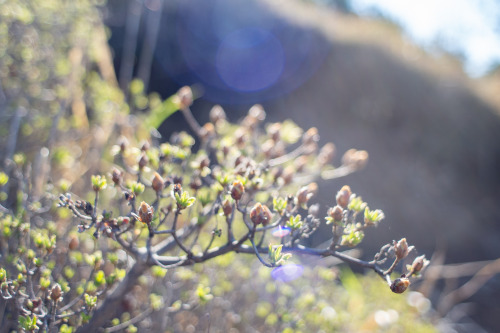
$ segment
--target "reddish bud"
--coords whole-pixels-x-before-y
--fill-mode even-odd
[[[149,159],[145,153],[143,152],[140,157],[138,162],[138,166],[141,171],[148,163],[149,161]]]
[[[263,224],[263,225],[267,225],[270,221],[272,217],[272,213],[271,212],[267,206],[260,203],[256,203],[250,212],[250,218],[252,222],[256,225]]]
[[[412,274],[417,274],[428,264],[428,260],[425,259],[425,255],[422,255],[415,258],[412,264],[411,270]]]
[[[398,243],[394,242],[394,246],[395,254],[398,260],[402,260],[403,259],[408,255],[409,251],[408,244],[406,240],[406,238],[403,238],[397,242]]]
[[[152,180],[152,187],[157,193],[162,191],[164,189],[165,185],[164,179],[162,177],[159,173],[155,172],[155,173]]]
[[[138,215],[139,219],[142,223],[149,224],[150,224],[153,218],[154,208],[149,205],[145,202],[143,200],[140,205]]]
[[[245,191],[244,185],[238,180],[233,183],[231,190],[231,197],[235,200],[240,200],[242,196]]]
[[[77,235],[72,234],[69,236],[70,238],[68,245],[68,248],[71,250],[75,250],[79,245],[79,240],[77,236]]]
[[[222,206],[223,212],[225,216],[230,216],[232,212],[232,206],[229,200],[227,199],[222,202]]]
[[[350,187],[346,185],[344,185],[338,193],[337,191],[336,200],[337,204],[343,208],[346,208],[348,204],[352,193]]]
[[[57,282],[52,288],[50,291],[50,298],[54,301],[58,301],[62,295],[62,291],[61,287]]]
[[[115,168],[114,168],[112,172],[112,180],[115,185],[118,186],[121,184],[122,180],[122,172],[119,170]]]
[[[328,215],[333,218],[334,221],[337,222],[341,221],[343,218],[343,208],[338,205],[334,207],[329,209],[328,211]]]
[[[398,278],[393,281],[390,287],[391,291],[392,291],[395,293],[401,294],[402,293],[407,289],[410,284],[410,280],[408,278],[402,277],[400,278]]]

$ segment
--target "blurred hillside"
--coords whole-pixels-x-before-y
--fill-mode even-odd
[[[462,72],[459,61],[450,56],[431,56],[403,39],[397,27],[387,22],[362,19],[299,1],[227,1],[202,1],[192,8],[180,0],[164,3],[149,88],[167,97],[184,84],[201,84],[203,94],[194,104],[193,111],[202,121],[207,119],[210,107],[215,103],[221,103],[231,119],[240,118],[250,105],[258,102],[263,104],[271,122],[291,118],[304,127],[318,127],[322,143],[334,141],[340,155],[350,147],[368,150],[371,158],[366,169],[343,180],[365,199],[386,212],[386,222],[371,234],[376,234],[365,246],[365,255],[369,256],[387,241],[405,236],[423,252],[430,255],[437,250],[445,251],[448,263],[500,258],[500,207],[500,122],[499,73],[473,81]],[[286,58],[281,76],[261,89],[235,89],[216,70],[220,50],[213,28],[236,29],[253,26],[264,27],[281,43]],[[120,1],[109,1],[107,23],[112,32],[110,43],[115,52],[115,69],[122,65],[127,7]],[[319,196],[323,211],[334,202],[335,191],[343,184],[333,181],[321,183]],[[183,123],[178,114],[161,127],[161,132],[167,137]],[[489,302],[483,319],[487,322],[500,315],[500,305]],[[222,8],[225,15],[216,20],[207,19],[215,7]],[[143,37],[151,11],[147,12],[138,34]],[[492,282],[483,293],[499,292],[498,283]],[[313,242],[319,243],[326,240],[319,235]]]

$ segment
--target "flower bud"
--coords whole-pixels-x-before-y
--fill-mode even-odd
[[[238,180],[234,182],[231,189],[231,197],[235,200],[240,200],[242,196],[245,191],[244,185],[241,183],[242,182]]]
[[[180,110],[185,109],[191,106],[193,102],[193,94],[191,89],[189,86],[185,86],[181,88],[180,88],[176,95],[176,100],[179,105]]]
[[[317,143],[319,140],[319,136],[318,131],[316,127],[312,127],[305,132],[302,137],[302,141],[304,145],[308,145],[312,143]]]
[[[287,185],[291,183],[292,182],[295,171],[293,167],[294,166],[288,166],[282,171],[284,172],[280,175],[283,180],[284,185]]]
[[[207,140],[211,139],[215,137],[215,129],[213,124],[211,123],[206,123],[201,127],[200,132],[200,136],[203,140]]]
[[[425,255],[422,255],[415,258],[412,264],[411,269],[412,274],[418,274],[424,267],[428,265],[429,261],[425,259]]]
[[[120,152],[123,153],[124,153],[129,144],[128,139],[124,136],[123,135],[118,138],[117,144],[120,148]]]
[[[71,250],[75,250],[79,245],[79,240],[77,236],[78,235],[72,234],[69,236],[70,238],[68,245],[68,248]]]
[[[262,122],[266,117],[266,112],[265,112],[263,107],[259,104],[254,104],[249,110],[248,115],[253,118],[260,122]]]
[[[332,161],[335,155],[335,153],[336,149],[334,144],[332,143],[326,143],[321,149],[318,155],[317,159],[320,166],[322,166],[326,165]]]
[[[145,152],[145,151],[149,150],[150,146],[150,143],[147,141],[143,141],[141,146],[140,150]]]
[[[50,291],[50,298],[54,301],[58,301],[62,295],[62,291],[61,287],[57,282],[52,288]]]
[[[401,294],[402,293],[407,289],[410,284],[410,280],[408,278],[402,277],[400,278],[398,278],[393,281],[390,287],[391,291],[392,291],[395,293]]]
[[[112,180],[115,185],[118,186],[121,184],[122,180],[122,172],[116,168],[114,168],[112,172]]]
[[[250,212],[250,218],[252,222],[256,225],[257,225],[261,224],[266,225],[270,222],[272,215],[271,211],[269,209],[266,205],[262,205],[261,203],[256,203]]]
[[[294,166],[297,172],[302,172],[307,164],[308,160],[308,157],[303,155],[302,155],[295,159],[294,162]]]
[[[297,200],[297,204],[301,206],[306,205],[307,203],[310,199],[317,191],[317,184],[315,183],[311,183],[307,186],[303,186],[305,187],[300,188],[296,195]]]
[[[145,153],[143,152],[140,157],[138,162],[138,166],[141,171],[148,163],[149,161],[149,159]]]
[[[155,192],[159,193],[160,192],[164,189],[165,185],[164,180],[160,174],[156,172],[155,171],[152,181],[152,188],[153,188]]]
[[[338,205],[334,207],[329,209],[328,211],[328,215],[336,222],[338,222],[342,221],[343,217],[343,208]]]
[[[226,115],[223,109],[220,105],[216,105],[214,106],[213,106],[209,113],[209,118],[212,123],[215,124],[223,120],[226,120]]]
[[[364,150],[349,149],[349,150],[345,152],[342,158],[342,164],[351,166],[357,169],[359,169],[363,168],[366,164],[368,160],[368,153]]]
[[[267,131],[272,141],[277,142],[280,140],[280,133],[282,126],[282,124],[280,123],[274,123],[268,126]]]
[[[222,206],[223,212],[226,217],[231,215],[232,211],[232,206],[229,200],[227,199],[226,199],[222,202]]]
[[[406,239],[407,238],[403,238],[396,243],[394,241],[394,248],[396,257],[398,260],[402,260],[403,259],[408,255],[409,251],[408,245]]]
[[[154,208],[147,204],[146,202],[142,201],[140,205],[138,215],[139,219],[142,223],[149,224],[150,224],[153,218]]]
[[[346,208],[349,203],[350,199],[352,193],[350,188],[348,185],[344,185],[338,193],[337,192],[336,198],[337,204],[343,208]]]

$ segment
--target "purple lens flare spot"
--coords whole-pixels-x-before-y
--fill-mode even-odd
[[[303,274],[304,268],[303,266],[295,264],[288,264],[286,265],[280,266],[273,269],[271,273],[272,278],[277,281],[288,282],[292,281],[298,278]]]
[[[278,226],[277,228],[272,231],[272,236],[282,238],[290,234],[291,232],[290,228],[286,227],[284,227]]]

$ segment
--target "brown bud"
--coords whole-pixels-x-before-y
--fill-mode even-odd
[[[297,203],[298,205],[302,206],[306,204],[310,199],[317,191],[317,184],[313,182],[314,183],[311,183],[307,186],[300,188],[296,195]]]
[[[335,151],[336,149],[334,144],[332,143],[326,143],[321,149],[319,153],[317,158],[318,162],[321,166],[323,166],[331,162],[333,159],[335,155]]]
[[[337,204],[343,208],[346,208],[350,200],[350,198],[352,193],[350,188],[348,185],[344,185],[339,192],[337,192],[336,198]]]
[[[357,169],[359,169],[363,168],[366,164],[368,160],[368,153],[364,150],[349,149],[349,150],[345,152],[342,158],[342,164],[351,166]]]
[[[212,123],[215,124],[223,120],[226,120],[226,115],[223,109],[220,105],[216,105],[214,106],[213,106],[209,113],[209,118]]]
[[[239,148],[243,148],[247,141],[247,137],[246,133],[243,129],[239,128],[235,131],[234,135],[236,146]]]
[[[273,140],[272,139],[268,139],[261,145],[260,149],[263,153],[265,156],[265,157],[269,159],[273,157],[273,149],[275,144]]]
[[[410,280],[408,278],[402,277],[400,278],[398,278],[393,281],[390,287],[391,291],[392,291],[395,293],[401,294],[402,293],[407,289],[410,284]]]
[[[222,206],[223,212],[225,216],[230,216],[232,212],[232,206],[229,200],[227,199],[222,202]]]
[[[123,135],[118,138],[118,142],[117,143],[120,148],[120,152],[123,153],[124,153],[129,144],[128,139],[124,136]]]
[[[159,173],[155,172],[152,181],[152,188],[153,188],[155,192],[159,193],[160,192],[164,189],[165,185],[164,179],[162,177]]]
[[[142,223],[149,224],[150,224],[153,218],[154,208],[147,204],[146,202],[142,201],[140,205],[138,215],[139,219]]]
[[[139,169],[142,169],[148,164],[149,160],[149,159],[145,153],[143,152],[140,157],[138,163],[138,164]]]
[[[193,102],[193,94],[191,89],[189,86],[185,86],[181,88],[180,88],[176,95],[176,97],[180,110],[185,109],[191,106]]]
[[[267,131],[272,141],[276,142],[280,140],[280,133],[282,126],[282,124],[280,123],[274,123],[268,126]]]
[[[241,183],[242,182],[238,180],[234,182],[231,189],[231,197],[235,200],[240,200],[242,196],[245,191],[244,185]]]
[[[256,225],[263,224],[263,225],[267,225],[270,221],[272,217],[272,213],[271,212],[267,206],[260,203],[256,203],[250,212],[250,218],[252,222]]]
[[[68,245],[68,248],[71,250],[75,250],[79,245],[79,240],[77,236],[78,235],[72,234],[68,237],[70,238]]]
[[[119,170],[115,168],[114,168],[112,172],[112,180],[115,185],[119,186],[121,184],[122,180],[122,172]]]
[[[319,140],[319,136],[318,131],[316,127],[312,127],[305,132],[302,137],[302,141],[304,145],[308,145],[312,143],[317,143]]]
[[[263,108],[262,105],[258,104],[254,105],[249,109],[248,115],[253,118],[260,122],[262,122],[266,117],[266,113]]]
[[[284,185],[290,184],[292,182],[295,171],[293,166],[288,166],[282,171],[284,172],[280,175],[283,180]]]
[[[213,124],[211,123],[205,123],[201,128],[199,133],[201,138],[204,140],[208,140],[214,137],[215,137],[215,129]]]
[[[408,244],[406,240],[406,238],[403,238],[397,242],[398,243],[394,242],[394,246],[395,254],[398,260],[402,260],[403,259],[408,255],[409,251]]]
[[[58,301],[62,295],[62,291],[61,287],[57,282],[52,288],[50,291],[50,298],[54,301]]]
[[[294,161],[294,165],[297,172],[302,172],[307,164],[308,160],[308,157],[303,155],[301,155]]]
[[[189,182],[189,187],[194,190],[198,190],[203,186],[201,178],[198,176],[194,176],[191,180],[190,184]]]
[[[147,141],[143,141],[145,142],[142,142],[141,148],[140,150],[145,152],[145,151],[149,150],[150,146],[150,143]]]
[[[412,274],[417,274],[428,264],[428,260],[425,259],[425,255],[422,255],[415,258],[412,264],[411,270]]]
[[[333,218],[334,221],[337,222],[341,221],[343,218],[343,208],[338,205],[334,207],[329,209],[328,211],[328,215]]]

